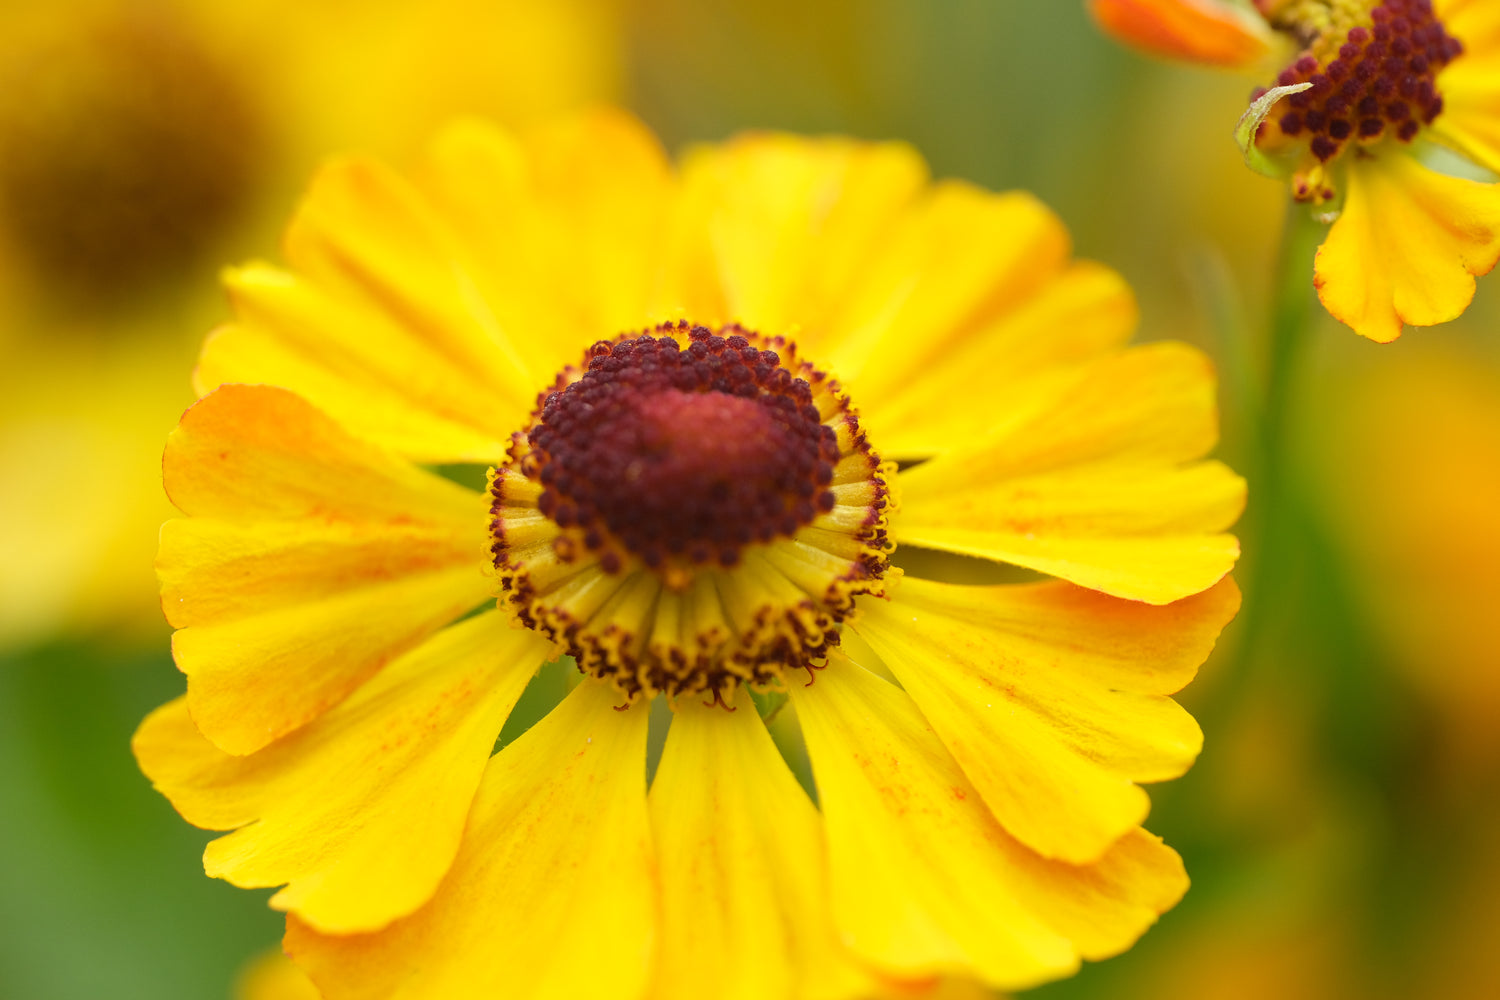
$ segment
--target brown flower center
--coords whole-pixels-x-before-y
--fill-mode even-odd
[[[584,377],[549,396],[528,438],[543,491],[538,507],[561,527],[581,527],[589,549],[600,549],[610,535],[654,569],[673,557],[732,567],[745,544],[790,535],[833,506],[834,495],[827,490],[839,452],[834,431],[823,425],[807,382],[790,374],[774,352],[753,347],[744,335],[718,336],[698,326],[690,331],[685,350],[673,338],[642,336],[594,346]]]
[[[1313,56],[1304,56],[1277,79],[1280,86],[1310,81],[1312,89],[1288,98],[1289,111],[1280,119],[1281,130],[1291,137],[1305,133],[1311,136],[1311,150],[1321,160],[1329,160],[1352,136],[1365,141],[1379,139],[1389,129],[1400,141],[1411,142],[1423,124],[1430,124],[1442,112],[1443,102],[1436,89],[1435,74],[1463,51],[1460,42],[1448,35],[1432,10],[1429,0],[1389,0],[1371,11],[1372,25],[1351,27],[1336,57],[1321,66]]]
[[[1351,143],[1370,144],[1389,136],[1407,144],[1442,113],[1443,101],[1436,84],[1437,73],[1463,52],[1461,43],[1447,33],[1428,0],[1386,0],[1382,3],[1294,4],[1272,16],[1272,23],[1299,36],[1308,44],[1306,52],[1277,78],[1278,87],[1309,83],[1311,88],[1285,98],[1272,135],[1262,139],[1306,141],[1309,152],[1321,164],[1332,160]],[[1322,198],[1323,191],[1307,191],[1305,197]]]
[[[892,467],[880,463],[837,381],[798,358],[791,343],[730,326],[718,332],[680,322],[593,346],[582,370],[568,368],[542,397],[529,427],[513,436],[509,462],[491,474],[492,552],[502,598],[524,624],[559,641],[587,673],[613,682],[625,697],[706,693],[721,699],[739,684],[776,688],[790,671],[818,669],[859,595],[881,593],[891,547],[887,534]]]

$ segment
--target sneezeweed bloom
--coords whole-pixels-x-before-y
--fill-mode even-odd
[[[1384,343],[1398,338],[1404,325],[1431,325],[1457,318],[1472,300],[1476,276],[1488,273],[1500,258],[1500,130],[1500,8],[1481,0],[1255,0],[1262,23],[1244,27],[1246,66],[1257,62],[1252,43],[1273,30],[1285,38],[1289,62],[1269,87],[1256,90],[1240,136],[1252,166],[1289,180],[1293,197],[1334,222],[1316,258],[1314,279],[1320,299],[1331,314],[1365,336]],[[1221,63],[1216,35],[1179,11],[1191,10],[1220,32],[1245,24],[1244,5],[1217,0],[1095,0],[1100,11],[1124,8],[1135,17],[1100,17],[1101,23],[1129,42],[1199,61]],[[1174,10],[1172,45],[1156,44],[1137,26]]]
[[[474,122],[450,128],[412,180],[370,162],[340,162],[321,173],[286,235],[287,270],[255,263],[227,275],[236,318],[207,341],[195,379],[202,396],[168,441],[163,477],[183,517],[164,526],[158,568],[188,693],[149,716],[134,741],[143,769],[192,823],[236,831],[208,846],[207,871],[244,887],[283,886],[272,905],[289,913],[286,947],[328,998],[901,996],[962,984],[1025,987],[1126,949],[1187,887],[1178,857],[1144,829],[1147,783],[1180,775],[1200,748],[1197,724],[1168,697],[1189,680],[1238,604],[1230,570],[1244,483],[1205,454],[1216,440],[1212,372],[1198,351],[1171,343],[1126,347],[1136,314],[1129,291],[1112,271],[1072,259],[1065,230],[1034,198],[932,181],[906,146],[758,134],[692,152],[676,170],[635,122],[603,112],[518,138]],[[891,560],[911,547],[1012,564],[1046,575],[1037,582],[963,586],[903,573]],[[539,665],[562,652],[576,663],[571,691],[528,730],[494,744]],[[773,728],[805,739],[816,796],[800,785],[761,720],[779,711]],[[647,776],[651,719],[667,727],[658,767]],[[460,485],[464,465],[490,469],[483,492]]]

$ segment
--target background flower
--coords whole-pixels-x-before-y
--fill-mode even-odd
[[[1492,8],[1465,0],[1362,0],[1353,4],[1257,2],[1259,16],[1243,0],[1096,0],[1089,6],[1104,30],[1134,47],[1165,57],[1250,69],[1262,75],[1238,134],[1249,164],[1272,177],[1289,178],[1293,198],[1316,209],[1317,222],[1330,225],[1312,267],[1319,298],[1331,314],[1368,338],[1386,343],[1400,336],[1405,325],[1430,326],[1459,317],[1473,298],[1476,277],[1489,273],[1500,257],[1500,145],[1500,22]]]
[[[64,0],[45,4],[8,4],[0,14],[0,315],[1,472],[7,485],[0,528],[0,648],[25,646],[69,628],[76,633],[111,632],[114,638],[159,641],[154,580],[148,569],[155,527],[165,516],[154,471],[160,436],[193,397],[180,374],[223,307],[213,279],[222,263],[273,241],[285,209],[315,165],[335,149],[405,150],[456,112],[484,113],[517,124],[617,94],[622,86],[621,42],[610,0],[565,0],[544,4],[466,0],[292,3],[287,0]],[[105,491],[75,488],[90,475],[108,480]]]

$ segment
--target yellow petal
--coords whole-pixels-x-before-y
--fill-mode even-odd
[[[194,727],[181,698],[149,715],[132,743],[141,768],[189,821],[209,829],[243,828],[210,844],[204,856],[208,873],[249,889],[287,884],[270,902],[331,934],[376,929],[420,906],[432,893],[456,851],[474,790],[505,718],[550,645],[535,634],[513,627],[506,616],[494,611],[451,627],[399,659],[340,705],[296,733],[248,757],[232,757],[215,748]]]
[[[689,697],[679,701],[649,799],[657,853],[663,859],[661,955],[652,997],[690,1000],[808,996],[832,998],[871,995],[876,983],[857,969],[838,940],[828,907],[826,858],[821,818],[784,763],[746,693],[741,689],[731,713]]]
[[[1219,462],[1188,464],[1214,445],[1217,424],[1212,369],[1200,351],[1179,344],[1161,343],[1135,348],[1102,359],[1076,373],[1043,381],[1044,389],[997,402],[990,434],[911,469],[899,477],[902,511],[891,527],[897,541],[1005,561],[1045,572],[1120,597],[1162,605],[1205,589],[1227,574],[1239,554],[1236,540],[1222,531],[1236,520],[1244,503],[1244,482]]]
[[[1054,214],[1031,195],[1021,192],[994,194],[956,181],[937,184],[862,264],[857,281],[829,325],[827,362],[857,399],[874,398],[908,382],[912,373],[952,344],[1023,303],[1033,291],[1064,271],[1071,250],[1068,233]]]
[[[259,957],[245,970],[236,983],[235,1000],[320,1000],[320,995],[311,982],[284,954],[277,950]]]
[[[560,706],[491,760],[476,796],[458,856],[433,899],[419,911],[372,935],[322,936],[294,917],[288,918],[287,949],[331,1000],[495,1000],[560,1000],[640,997],[647,983],[656,926],[654,878],[645,782],[646,704],[615,712],[618,696],[607,684],[587,679]]]
[[[1089,10],[1099,26],[1116,39],[1153,55],[1211,65],[1231,67],[1249,66],[1269,53],[1271,34],[1265,22],[1252,13],[1223,0],[1089,0]]]
[[[201,395],[224,383],[261,382],[291,387],[353,428],[406,455],[426,461],[497,461],[504,455],[501,443],[532,407],[538,386],[551,376],[528,373],[512,332],[504,330],[467,269],[453,238],[411,186],[387,168],[364,160],[331,163],[318,175],[289,228],[284,246],[296,276],[255,265],[226,276],[238,321],[207,342],[194,383]]]
[[[1464,53],[1441,71],[1437,79],[1438,89],[1444,100],[1444,109],[1432,126],[1433,130],[1492,171],[1500,172],[1500,8],[1481,0],[1447,0],[1434,5],[1447,31],[1463,43]]]
[[[309,604],[290,607],[222,623],[184,628],[173,635],[172,652],[179,667],[188,677],[188,704],[196,724],[219,748],[234,754],[250,754],[317,717],[351,692],[393,658],[486,598],[485,579],[471,568],[418,576],[363,588]]]
[[[912,369],[1013,307],[1067,265],[1070,242],[1067,230],[1047,206],[1025,192],[992,193],[958,181],[942,181],[915,202],[883,241],[871,249],[829,323],[827,361],[858,397],[873,397],[905,382]]]
[[[1167,342],[1134,347],[1099,359],[1046,394],[1017,407],[1004,400],[982,400],[993,408],[995,425],[990,437],[969,449],[987,456],[981,464],[940,459],[918,467],[927,471],[912,479],[962,488],[989,483],[999,478],[1041,473],[1089,463],[1177,463],[1200,457],[1217,443],[1215,380],[1211,362],[1201,351],[1183,344]]]
[[[517,345],[531,373],[531,393],[549,383],[563,365],[578,363],[587,345],[670,317],[654,313],[651,305],[673,186],[670,167],[657,139],[637,120],[623,112],[604,110],[568,118],[520,139],[478,121],[463,121],[445,130],[431,147],[420,185],[454,237],[468,270],[503,328],[518,331]]]
[[[507,396],[402,324],[401,319],[348,296],[335,295],[305,279],[264,265],[253,265],[228,271],[224,279],[238,320],[216,331],[205,343],[194,378],[200,395],[225,382],[272,383],[293,390],[359,434],[421,462],[503,462],[506,442],[525,412],[525,401]]]
[[[392,170],[373,161],[350,160],[331,163],[318,174],[286,232],[284,250],[291,268],[335,296],[387,317],[407,337],[421,342],[416,349],[437,351],[452,367],[471,374],[478,385],[487,385],[522,413],[528,411],[537,390],[536,374],[527,372],[518,340],[531,332],[503,329],[461,257],[455,240],[417,190]]]
[[[1116,272],[1092,262],[1075,262],[1054,280],[1045,283],[1013,311],[971,333],[923,366],[921,378],[909,379],[869,398],[859,396],[860,420],[884,458],[914,458],[935,456],[989,432],[996,424],[996,402],[1014,407],[1024,398],[1050,387],[1041,376],[1053,369],[1077,366],[1124,345],[1136,327],[1138,313],[1132,290]],[[986,398],[980,403],[971,395],[980,386]]]
[[[1453,320],[1466,309],[1475,292],[1475,276],[1489,272],[1500,258],[1500,186],[1446,176],[1427,169],[1408,155],[1391,153],[1355,159],[1349,166],[1345,207],[1315,258],[1315,282],[1321,302],[1334,317],[1373,341],[1390,342],[1400,336],[1404,324],[1426,326]]]
[[[157,566],[168,620],[176,627],[213,626],[275,610],[305,606],[343,593],[412,577],[457,570],[472,578],[481,538],[473,523],[463,524],[386,523],[373,520],[319,522],[253,521],[225,518],[197,517],[171,520],[162,526]]]
[[[1185,772],[1201,748],[1202,736],[1194,720],[1168,697],[1189,682],[1240,603],[1232,580],[1164,608],[1120,600],[1060,582],[1024,586],[964,587],[907,578],[889,601],[864,599],[855,627],[890,668],[1008,832],[1038,853],[1077,864],[1095,861],[1148,814],[1149,800],[1135,782],[1166,780]]]
[[[712,258],[728,317],[771,337],[794,332],[802,353],[820,360],[828,349],[829,322],[871,258],[871,248],[882,243],[927,182],[927,168],[918,154],[903,144],[864,144],[842,139],[808,140],[786,134],[753,135],[689,152],[683,166],[684,199],[702,204],[700,244]]]
[[[189,706],[206,736],[227,753],[252,753],[334,705],[387,661],[488,596],[491,585],[480,571],[484,529],[484,498],[355,439],[299,397],[280,388],[225,386],[193,407],[170,437],[162,465],[167,492],[188,517],[164,526],[158,565],[167,617],[178,628],[173,653],[189,681]]]
[[[246,521],[315,519],[328,522],[379,520],[395,523],[461,524],[473,519],[478,494],[424,471],[352,435],[295,393],[265,385],[228,385],[191,407],[169,437],[163,460],[163,483],[172,502],[189,516],[239,518]]]
[[[792,685],[792,697],[807,740],[828,835],[834,914],[852,949],[892,974],[972,976],[998,988],[1021,988],[1072,973],[1080,958],[1101,958],[1127,948],[1187,887],[1178,857],[1149,834],[1133,829],[1094,865],[1078,866],[1043,859],[1006,834],[904,692],[836,654],[810,687]]]
[[[1219,463],[1205,463],[1185,469],[1102,469],[1091,475],[1029,477],[990,489],[955,495],[943,510],[925,504],[922,515],[893,524],[892,534],[902,542],[1024,566],[1118,597],[1158,604],[1167,604],[1212,586],[1231,570],[1241,552],[1236,537],[1216,531],[1232,523],[1244,507],[1245,482]]]

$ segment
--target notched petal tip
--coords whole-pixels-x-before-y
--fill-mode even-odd
[[[1454,320],[1466,310],[1476,290],[1476,278],[1490,272],[1500,260],[1500,186],[1439,174],[1406,154],[1362,158],[1349,170],[1347,199],[1342,213],[1318,251],[1314,266],[1314,286],[1323,305],[1332,316],[1368,339],[1384,344],[1399,339],[1405,326],[1430,326]]]
[[[1088,7],[1096,23],[1113,38],[1148,54],[1165,58],[1223,67],[1240,67],[1252,65],[1270,51],[1270,31],[1263,21],[1233,5],[1215,0],[1089,0]]]

